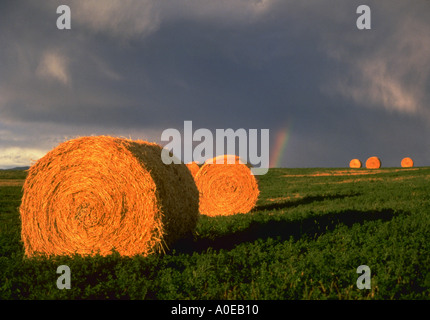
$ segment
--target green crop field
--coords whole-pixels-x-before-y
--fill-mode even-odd
[[[19,299],[244,299],[298,300],[311,299],[430,299],[430,167],[408,168],[385,168],[376,170],[335,168],[325,169],[270,169],[266,175],[258,177],[261,194],[255,209],[248,214],[213,218],[201,217],[193,238],[185,239],[175,244],[166,254],[145,257],[124,258],[115,253],[106,257],[68,257],[25,259],[20,238],[20,221],[18,209],[22,194],[23,171],[0,171],[0,300]],[[56,283],[59,276],[56,272],[59,265],[68,265],[71,271],[71,289],[58,290]],[[356,272],[359,265],[367,265],[371,270],[370,289],[357,288],[357,279],[362,275]]]

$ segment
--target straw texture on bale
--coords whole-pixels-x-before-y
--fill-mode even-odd
[[[256,204],[259,194],[259,188],[255,177],[248,166],[241,161],[239,157],[232,155],[226,155],[207,160],[200,169],[195,177],[196,184],[199,191],[200,214],[210,216],[224,216],[242,213],[248,213]],[[232,164],[229,164],[229,159],[233,159]]]
[[[408,157],[404,158],[403,158],[401,162],[401,167],[407,167],[405,168],[413,167],[414,165],[414,163],[412,159]]]
[[[191,175],[185,164],[175,164],[165,165],[161,160],[161,147],[154,143],[102,136],[77,138],[63,143],[48,153],[30,168],[23,189],[23,196],[20,211],[22,226],[21,234],[26,256],[45,255],[49,256],[62,255],[110,255],[113,249],[123,256],[146,255],[165,251],[166,247],[195,228],[199,214],[198,209],[198,191]]]
[[[379,158],[375,156],[368,158],[366,162],[366,168],[371,169],[379,169],[381,166],[381,162]]]
[[[360,160],[358,159],[352,159],[350,162],[349,166],[351,167],[349,168],[361,168],[362,166],[362,164]]]
[[[197,162],[190,162],[186,164],[186,165],[190,171],[193,177],[195,177],[195,176],[199,170],[200,168]]]

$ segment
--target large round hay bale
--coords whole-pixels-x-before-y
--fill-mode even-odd
[[[196,184],[200,194],[200,213],[209,216],[224,216],[242,213],[248,213],[256,204],[259,194],[259,190],[257,182],[249,167],[240,160],[239,157],[232,155],[219,156],[208,160],[200,169],[195,177]],[[234,159],[230,165],[228,159]]]
[[[414,164],[413,160],[409,157],[406,157],[402,159],[401,163],[401,167],[409,168],[414,166]]]
[[[200,168],[197,162],[190,162],[186,164],[186,165],[190,171],[193,177],[195,177],[195,176],[199,170]]]
[[[352,159],[349,164],[350,168],[361,168],[362,166],[362,164],[360,160],[358,159]]]
[[[184,164],[176,164],[164,165],[161,159],[161,147],[153,143],[102,136],[77,138],[63,143],[48,153],[31,167],[24,185],[22,203],[20,209],[22,225],[22,237],[26,256],[43,255],[110,255],[114,249],[123,256],[146,255],[165,251],[166,247],[179,238],[189,233],[195,228],[199,214],[198,209],[198,192],[190,172]]]
[[[375,156],[368,158],[366,162],[366,168],[371,169],[379,169],[381,166],[381,162],[379,158]]]

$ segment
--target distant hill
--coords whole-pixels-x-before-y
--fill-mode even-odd
[[[27,170],[31,167],[27,166],[23,166],[25,167],[17,167],[5,169],[0,169],[1,170]]]

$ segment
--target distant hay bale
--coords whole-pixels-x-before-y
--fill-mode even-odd
[[[379,158],[375,156],[368,158],[366,162],[366,168],[371,169],[379,169],[381,166],[381,162]]]
[[[361,168],[362,166],[362,164],[360,160],[358,159],[352,159],[349,164],[350,168]]]
[[[413,167],[414,165],[414,163],[412,159],[408,157],[404,158],[403,158],[401,162],[401,167],[407,167],[405,168]]]
[[[161,159],[161,147],[154,143],[102,136],[78,138],[62,143],[34,164],[30,169],[23,188],[23,196],[20,211],[22,226],[21,234],[26,256],[45,255],[49,256],[78,254],[83,255],[110,255],[113,249],[123,256],[146,255],[165,251],[166,247],[179,238],[189,233],[195,228],[199,214],[198,209],[198,192],[191,174],[184,164],[175,164],[165,165]]]
[[[186,165],[191,173],[194,178],[195,176],[199,170],[200,168],[197,162],[190,162],[186,164]]]
[[[259,190],[257,182],[249,167],[240,160],[239,157],[232,155],[226,155],[210,159],[201,167],[195,178],[196,184],[200,194],[200,213],[209,216],[226,216],[241,213],[248,213],[256,204],[259,194]],[[228,159],[233,159],[233,164],[228,164]]]

